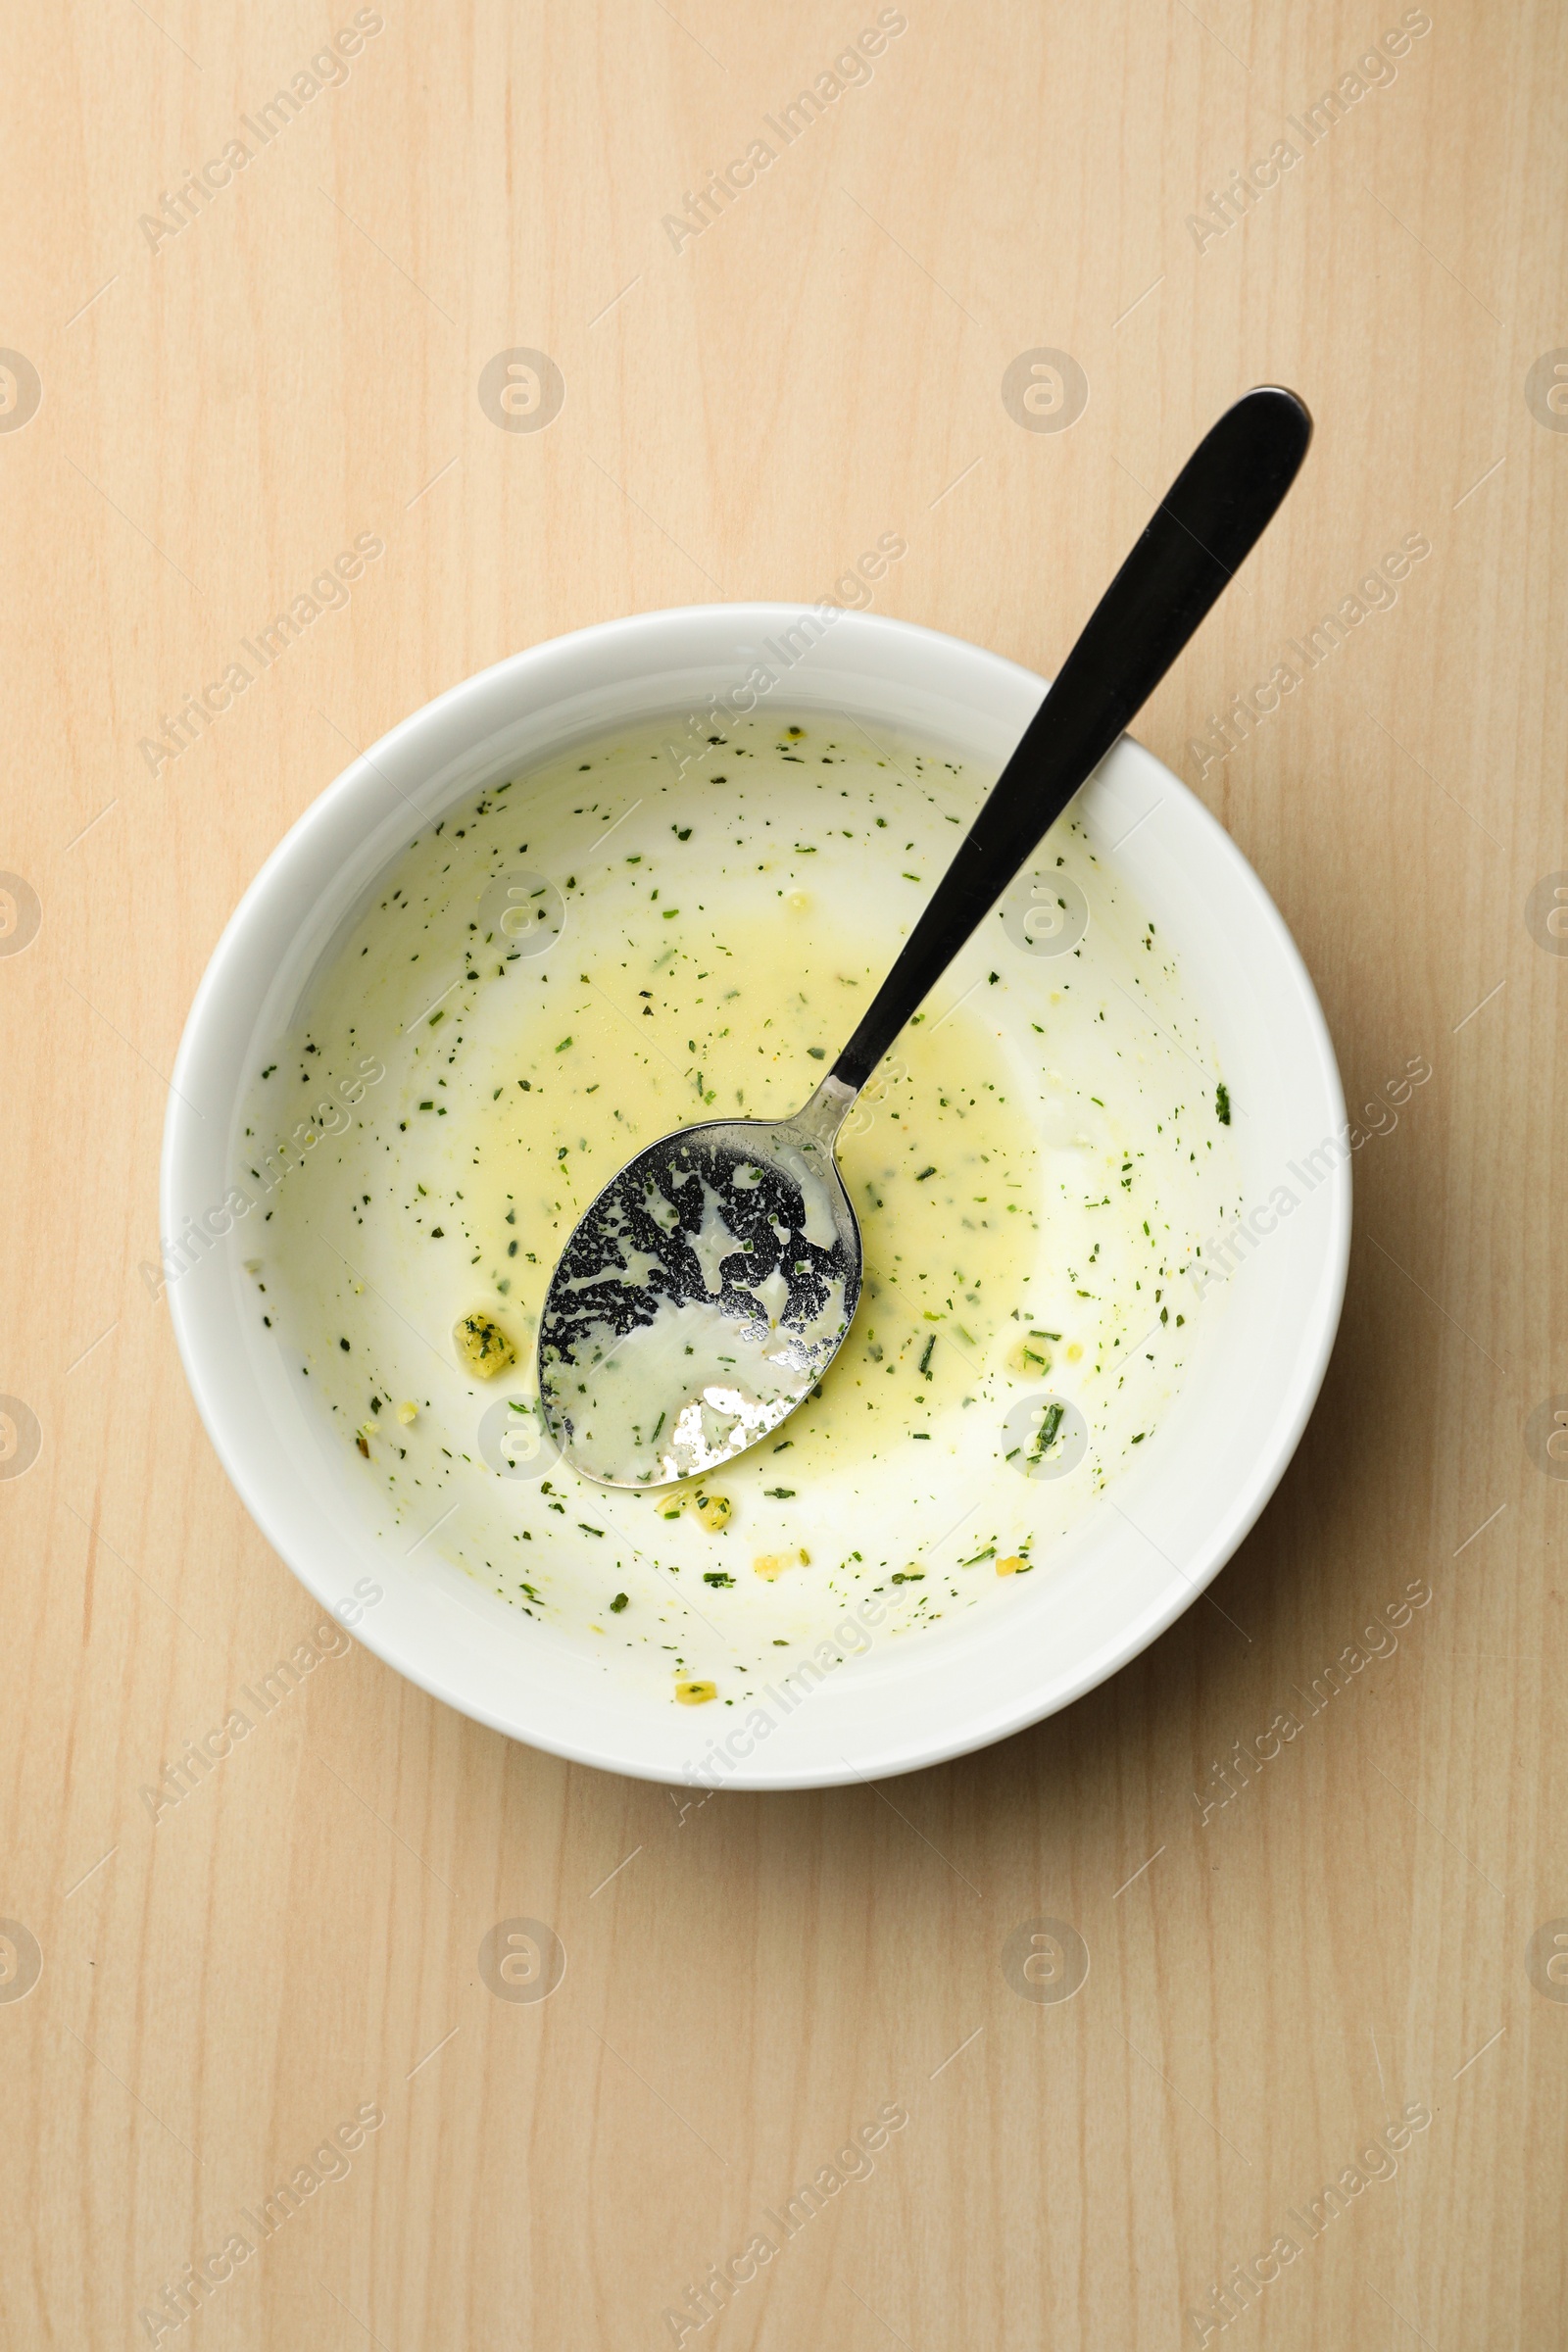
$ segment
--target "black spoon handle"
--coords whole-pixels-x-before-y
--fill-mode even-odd
[[[1260,386],[1250,391],[1217,421],[1190,458],[1094,612],[864,1017],[834,1067],[832,1077],[857,1091],[1063,809],[1161,679],[1277,512],[1305,455],[1313,426],[1305,406],[1290,390]]]

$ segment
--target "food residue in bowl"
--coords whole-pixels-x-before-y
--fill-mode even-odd
[[[993,779],[959,760],[806,714],[730,723],[682,776],[658,725],[628,731],[471,795],[409,845],[339,943],[293,1033],[270,1054],[250,1092],[235,1175],[259,1204],[245,1235],[261,1343],[277,1348],[327,1440],[346,1447],[371,1522],[441,1553],[559,1637],[688,1702],[736,1702],[828,1642],[856,1599],[877,1594],[884,1638],[904,1639],[1050,1573],[1054,1547],[1157,1429],[1189,1360],[1200,1302],[1183,1273],[1240,1194],[1226,1082],[1166,948],[1071,811],[1036,853],[1037,900],[1087,909],[1069,947],[994,912],[874,1076],[840,1140],[840,1163],[864,1238],[865,1286],[849,1337],[813,1395],[777,1432],[713,1475],[648,1494],[604,1490],[552,1456],[533,1365],[540,1303],[559,1253],[584,1208],[633,1152],[665,1130],[711,1117],[781,1117],[800,1107],[868,1004]]]

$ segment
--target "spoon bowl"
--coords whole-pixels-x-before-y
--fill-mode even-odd
[[[553,1441],[573,1468],[607,1486],[654,1489],[713,1470],[771,1432],[810,1394],[850,1331],[862,1284],[859,1227],[834,1158],[833,1142],[856,1092],[830,1074],[799,1114],[789,1119],[708,1121],[664,1135],[629,1160],[581,1218],[553,1276],[541,1319],[538,1365],[541,1403]]]

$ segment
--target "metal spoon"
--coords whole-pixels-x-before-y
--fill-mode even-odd
[[[814,1389],[847,1335],[858,1301],[863,1267],[859,1228],[835,1161],[835,1140],[856,1098],[898,1034],[1177,657],[1277,511],[1304,456],[1312,429],[1306,407],[1289,390],[1260,386],[1237,401],[1199,445],[1099,604],[853,1038],[804,1107],[790,1119],[707,1121],[670,1133],[637,1153],[596,1199],[576,1227],[550,1281],[537,1344],[540,1397],[550,1434],[570,1467],[609,1487],[657,1488],[714,1469],[772,1432]]]

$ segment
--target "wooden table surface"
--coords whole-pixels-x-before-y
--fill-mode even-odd
[[[1568,18],[1558,6],[1072,5],[606,0],[415,11],[102,3],[9,14],[0,428],[6,566],[0,1007],[4,1054],[0,1507],[6,1643],[0,1863],[1,2335],[7,2347],[1312,2347],[1545,2352],[1568,2335],[1568,1759],[1563,1703],[1568,1368],[1558,1220],[1568,934],[1564,640],[1568,610]],[[1197,434],[1253,380],[1298,387],[1318,435],[1285,513],[1138,728],[1228,825],[1286,913],[1321,993],[1352,1104],[1394,1098],[1356,1162],[1356,1235],[1342,1334],[1317,1411],[1275,1501],[1204,1604],[1090,1699],[984,1754],[879,1788],[707,1803],[560,1763],[447,1712],[354,1644],[156,1819],[146,1790],[316,1616],[224,1481],[148,1285],[167,1076],[199,974],[247,878],[354,752],[437,692],[514,650],[612,614],[717,598],[820,596],[883,531],[908,541],[874,601],[1050,671]],[[386,551],[268,670],[179,715],[362,533]],[[515,1918],[547,1923],[568,1963],[548,2002],[510,1999],[480,1944]]]

